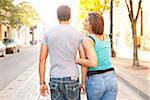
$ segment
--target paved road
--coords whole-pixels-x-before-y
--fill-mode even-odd
[[[29,47],[25,47],[21,49],[23,50],[19,53],[11,54],[7,54],[6,57],[0,57],[0,90],[1,90],[14,80],[26,70],[34,64],[37,60],[39,56],[38,57],[39,51],[38,46],[31,46]]]

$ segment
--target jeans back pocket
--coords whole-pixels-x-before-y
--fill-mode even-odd
[[[66,96],[68,100],[80,100],[80,84],[78,83],[68,83],[70,84],[65,84],[66,92]]]
[[[49,83],[50,87],[51,95],[52,100],[57,100],[59,98],[60,94],[60,92],[58,90],[58,84],[53,82],[51,82]]]

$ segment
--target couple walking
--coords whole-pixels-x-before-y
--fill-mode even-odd
[[[45,81],[46,60],[49,52],[51,66],[49,74],[50,80],[49,84],[51,93],[51,100],[80,100],[80,92],[87,95],[87,100],[116,100],[117,91],[118,91],[117,85],[117,81],[114,69],[111,63],[111,50],[109,37],[103,33],[104,29],[104,21],[103,17],[99,14],[94,12],[93,13],[89,13],[87,17],[84,22],[84,30],[87,30],[89,34],[87,36],[83,36],[81,33],[71,26],[69,25],[69,21],[71,17],[71,11],[69,7],[65,5],[61,5],[57,10],[57,16],[60,24],[44,35],[42,45],[41,43],[40,58],[39,66],[40,86],[40,94],[44,96],[48,92],[48,88]],[[77,64],[81,65],[81,72],[82,80],[80,86],[79,79],[79,69]],[[77,51],[79,51],[79,58],[76,57]]]

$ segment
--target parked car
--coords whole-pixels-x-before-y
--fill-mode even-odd
[[[2,43],[4,42],[0,41],[0,56],[3,56],[3,58],[6,54],[6,46]]]
[[[21,42],[19,40],[15,39],[9,39],[7,38],[3,40],[3,42],[6,46],[6,52],[12,52],[13,53],[22,51],[21,50]]]

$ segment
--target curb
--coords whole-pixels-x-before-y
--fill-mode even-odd
[[[39,89],[36,89],[36,90],[31,100],[39,100],[40,98]]]
[[[140,96],[145,100],[150,100],[150,97],[146,94],[137,88],[129,82],[122,77],[118,74],[117,73],[117,77],[122,81],[130,88],[136,93]]]

